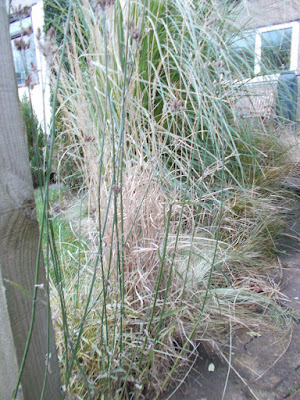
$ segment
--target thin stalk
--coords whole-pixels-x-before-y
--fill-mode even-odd
[[[224,168],[224,141],[221,141],[223,145],[222,160],[223,161],[222,168],[221,193],[221,199],[219,205],[219,210],[217,231],[216,238],[216,243],[209,275],[208,282],[202,306],[200,313],[192,330],[188,338],[184,344],[170,372],[162,385],[161,390],[163,390],[168,382],[178,364],[180,358],[183,354],[191,340],[202,318],[205,309],[208,296],[212,282],[212,278],[216,259],[219,240],[221,226],[223,205],[224,195],[224,185],[225,181]],[[158,399],[160,393],[158,393],[154,400]],[[223,135],[221,139],[223,140]]]
[[[39,241],[38,245],[36,265],[35,276],[35,282],[33,294],[32,307],[32,311],[30,325],[22,359],[16,385],[12,395],[12,399],[16,399],[17,394],[24,368],[25,363],[27,356],[32,336],[35,317],[37,295],[38,291],[38,281],[40,266],[40,262],[42,251],[42,237],[44,226],[44,217],[46,214],[46,204],[48,204],[48,187],[50,179],[50,169],[52,156],[53,152],[54,142],[54,133],[55,126],[54,119],[53,117],[52,130],[52,137],[51,148],[49,158],[49,168],[47,172],[46,187],[46,192],[43,210],[43,216],[40,231]],[[60,71],[62,64],[63,57],[65,45],[66,43],[67,31],[71,14],[72,4],[72,0],[70,0],[69,4],[68,13],[65,32],[59,72]],[[53,110],[55,110],[56,102],[56,97],[58,86],[59,74],[58,72],[56,91],[55,89],[53,104]]]
[[[160,261],[160,266],[158,270],[158,273],[156,281],[156,288],[152,306],[150,318],[149,318],[147,331],[150,332],[153,321],[154,316],[156,309],[156,305],[158,297],[160,286],[162,280],[164,267],[165,265],[167,250],[168,239],[169,235],[171,218],[172,212],[172,204],[170,204],[166,224],[165,236],[164,241],[162,255],[160,255],[160,251],[158,249],[158,254]],[[143,353],[148,342],[148,335],[146,335],[142,348],[141,355],[138,365],[138,369],[141,369],[141,365],[143,360]]]

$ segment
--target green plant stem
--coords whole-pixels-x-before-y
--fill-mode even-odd
[[[46,202],[48,202],[48,193],[47,188],[49,184],[50,178],[50,168],[47,172],[46,189],[46,194],[44,204],[42,224],[40,228],[40,233],[37,254],[36,268],[35,275],[35,282],[33,294],[32,311],[30,325],[28,334],[22,359],[16,385],[12,395],[12,399],[16,399],[17,394],[23,372],[25,363],[27,356],[28,352],[33,331],[34,322],[35,318],[36,305],[38,289],[38,281],[40,266],[40,262],[42,251],[42,237],[44,225],[44,217],[46,210]],[[65,36],[64,40],[63,49],[64,49],[66,41],[66,37],[67,29],[70,17],[72,5],[72,0],[70,0],[68,13],[68,17],[66,25]],[[52,126],[53,136],[53,140],[54,142],[54,121]],[[53,141],[52,143],[52,151],[50,151],[50,159],[51,159],[53,151]],[[54,101],[53,108],[55,111],[56,96],[54,96],[55,100]],[[61,65],[64,51],[62,49]],[[49,161],[49,169],[51,164]],[[57,87],[56,92],[57,94]],[[59,74],[58,77],[59,80]],[[58,82],[57,85],[58,88]]]

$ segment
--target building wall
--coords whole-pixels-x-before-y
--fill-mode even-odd
[[[300,25],[300,0],[242,0],[240,4],[240,9],[241,13],[238,22],[243,29],[253,29],[290,22],[298,21]],[[268,98],[270,91],[276,91],[277,82],[272,82],[263,82],[265,83],[254,82],[249,85],[253,86],[249,89],[258,93],[266,92]],[[298,57],[297,70],[294,72],[297,74],[298,88],[297,119],[300,120],[300,29],[299,29],[298,52]]]
[[[49,76],[46,61],[41,52],[39,46],[36,36],[38,29],[40,28],[43,34],[44,15],[43,8],[43,0],[12,0],[12,7],[25,6],[32,6],[32,13],[31,11],[33,33],[35,42],[36,56],[37,66],[39,78],[39,83],[32,88],[30,95],[33,107],[39,121],[45,133],[49,133],[49,128],[51,115],[50,100],[50,95]],[[19,97],[21,100],[25,94],[29,98],[28,88],[25,86],[19,86],[18,89]]]
[[[299,0],[242,0],[241,5],[241,17],[239,20],[241,25],[247,24],[248,28],[255,28],[287,22],[295,21],[296,20],[300,20],[300,4]]]
[[[31,6],[36,4],[40,2],[42,2],[42,0],[12,0],[11,3],[11,7],[13,8],[21,6],[22,7],[27,6]]]

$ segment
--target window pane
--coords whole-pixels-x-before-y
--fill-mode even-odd
[[[34,84],[38,83],[38,74],[36,70],[37,63],[36,62],[36,55],[33,35],[32,34],[30,38],[27,36],[22,39],[26,42],[30,41],[30,48],[23,50],[17,50],[15,45],[15,41],[21,39],[19,38],[12,40],[12,46],[14,62],[18,85],[20,84],[24,84],[27,73],[25,72],[27,68],[27,71],[31,78],[31,82]],[[26,61],[26,67],[25,69],[25,59]]]
[[[254,75],[255,53],[255,32],[245,33],[242,37],[238,37],[231,45],[231,51],[232,59],[234,63],[234,74],[238,76],[248,77],[252,77]]]
[[[28,18],[23,19],[20,21],[16,21],[11,23],[10,26],[10,36],[13,38],[21,35],[21,27],[24,29],[26,29],[31,26],[31,17],[26,17]]]
[[[16,50],[16,48],[14,44],[14,41],[12,41],[12,46],[14,63],[16,76],[18,85],[24,83],[26,76],[25,69],[22,57],[21,52]]]
[[[261,33],[262,43],[261,56],[262,70],[262,74],[281,72],[284,70],[290,70],[291,46],[292,28],[285,29],[277,30]]]

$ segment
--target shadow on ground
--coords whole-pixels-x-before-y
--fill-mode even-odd
[[[165,397],[165,399],[178,400],[265,400],[300,400],[300,324],[298,319],[291,330],[284,337],[271,331],[256,337],[249,337],[246,331],[240,331],[232,341],[232,368],[229,369],[227,362],[215,356],[208,355],[203,348],[199,348],[199,356],[188,377],[176,392]],[[288,212],[287,219],[295,240],[285,239],[280,242],[282,270],[280,274],[282,296],[281,301],[282,305],[295,309],[295,316],[300,315],[300,302],[299,298],[300,280],[300,200],[298,200],[295,209]],[[210,372],[208,366],[214,364],[214,371]],[[225,356],[229,357],[225,350]]]

